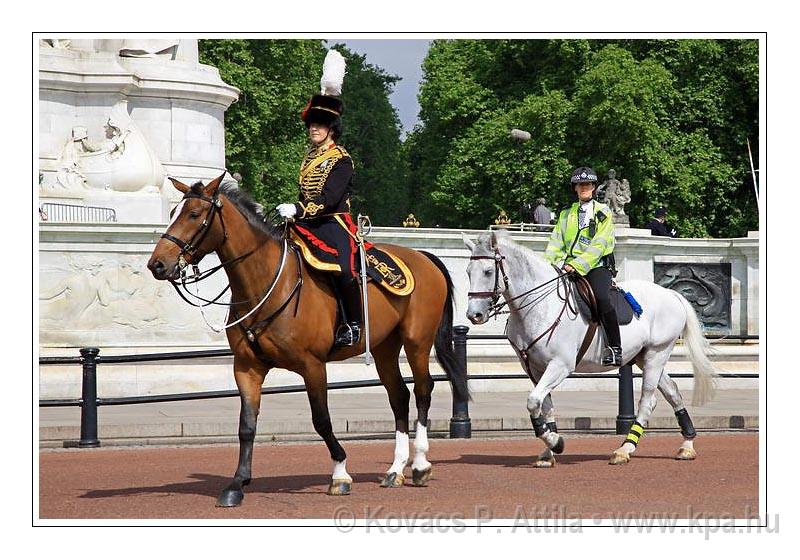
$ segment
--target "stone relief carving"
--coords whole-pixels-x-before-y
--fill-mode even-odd
[[[80,255],[70,254],[62,267],[43,269],[40,274],[40,324],[43,329],[59,329],[68,324],[71,330],[108,330],[115,325],[133,329],[149,329],[167,324],[169,299],[172,295],[170,287],[154,281],[147,272],[139,257],[106,257],[99,255]],[[170,316],[170,324],[176,319]]]
[[[700,320],[706,328],[714,330],[731,330],[731,263],[712,264],[665,263],[654,263],[654,281],[660,285],[676,291],[682,295],[690,302],[697,312]]]
[[[99,141],[90,141],[86,126],[75,126],[58,157],[56,180],[53,185],[43,185],[40,190],[40,196],[62,196],[80,198],[90,189],[110,190],[120,192],[133,192],[158,193],[164,184],[165,172],[158,158],[129,114],[126,100],[122,100],[113,105],[105,127],[106,138]]]

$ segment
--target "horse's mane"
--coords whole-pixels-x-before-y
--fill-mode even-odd
[[[500,244],[503,252],[510,253],[524,261],[528,261],[542,266],[549,267],[548,263],[542,256],[531,249],[515,242],[509,233],[503,230],[496,230],[496,231],[482,235],[476,240],[476,244],[480,246],[485,250],[487,254],[492,254],[493,250],[491,244],[491,235],[493,233]]]
[[[219,188],[219,192],[225,196],[239,211],[253,227],[276,240],[281,240],[283,236],[283,228],[270,222],[269,216],[265,215],[263,206],[255,201],[247,191],[239,188],[231,183],[223,183]],[[192,190],[200,194],[203,187],[202,182],[198,182],[192,185]]]

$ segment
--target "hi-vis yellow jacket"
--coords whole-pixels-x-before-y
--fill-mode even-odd
[[[545,252],[545,258],[552,264],[562,267],[569,263],[581,276],[585,276],[589,271],[601,265],[601,258],[613,252],[615,243],[612,213],[607,205],[592,200],[593,210],[593,216],[588,226],[583,228],[579,228],[578,214],[580,203],[576,202],[570,208],[562,210],[556,223]]]

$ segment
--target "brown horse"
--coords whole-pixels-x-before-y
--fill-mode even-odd
[[[243,500],[243,488],[251,479],[252,452],[264,378],[271,368],[278,367],[297,372],[303,377],[310,403],[314,428],[326,443],[334,463],[329,495],[349,494],[352,480],[346,469],[346,454],[333,433],[327,402],[326,363],[353,357],[366,351],[363,339],[359,347],[333,348],[338,309],[330,281],[325,275],[307,267],[291,244],[284,239],[284,228],[267,222],[260,207],[241,189],[221,184],[224,174],[204,186],[199,182],[190,187],[172,178],[171,182],[185,195],[170,225],[155,249],[147,265],[156,279],[177,281],[186,265],[197,264],[207,253],[216,252],[227,274],[231,290],[229,321],[242,321],[225,329],[234,358],[234,373],[241,399],[239,430],[240,453],[236,474],[218,498],[217,506],[237,506]],[[369,289],[370,342],[380,380],[385,387],[396,422],[395,460],[380,484],[385,487],[401,487],[405,479],[403,471],[409,458],[409,391],[402,378],[397,356],[403,347],[413,373],[417,417],[412,484],[425,485],[430,477],[431,463],[426,459],[428,414],[433,384],[429,371],[430,350],[435,347],[437,358],[450,380],[457,398],[469,398],[465,373],[458,367],[452,344],[452,282],[443,263],[434,256],[399,246],[384,246],[405,261],[417,281],[411,296],[393,296],[371,283]]]

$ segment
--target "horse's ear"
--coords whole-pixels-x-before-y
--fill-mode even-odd
[[[466,247],[472,252],[474,252],[475,246],[475,242],[474,242],[468,238],[466,234],[462,232],[461,235],[462,235],[462,239]]]
[[[505,230],[492,230],[490,234],[490,244],[492,249],[497,249],[502,239],[509,239],[510,237],[509,233]]]
[[[184,194],[190,191],[191,187],[172,177],[169,177],[169,179],[175,188]]]
[[[222,171],[224,172],[218,177],[214,179],[206,185],[203,189],[207,196],[213,196],[220,185],[226,174],[226,171]]]

